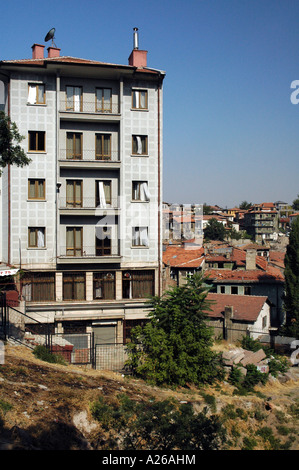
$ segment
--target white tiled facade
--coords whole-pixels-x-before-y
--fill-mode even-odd
[[[56,57],[50,58],[0,62],[0,68],[9,78],[2,79],[6,90],[5,110],[25,138],[21,145],[33,162],[22,168],[11,166],[4,170],[1,180],[1,198],[2,232],[1,261],[22,270],[19,287],[20,292],[25,298],[27,312],[52,324],[55,331],[62,331],[70,324],[75,331],[77,322],[84,323],[89,330],[95,322],[104,323],[112,318],[116,326],[114,340],[124,340],[123,331],[129,322],[146,318],[146,297],[141,296],[143,275],[153,277],[152,294],[160,294],[161,250],[161,238],[162,150],[162,116],[163,104],[162,87],[164,72],[134,65],[113,65],[61,57],[58,52]],[[32,273],[52,276],[54,289],[49,301],[41,286],[39,294],[32,295],[34,286],[22,291],[24,272],[27,277]],[[114,278],[114,296],[99,299],[95,293],[94,274],[110,272]],[[84,294],[65,299],[65,274],[74,272],[84,276]],[[95,107],[97,88],[110,89],[112,107],[109,112],[96,112]],[[110,226],[111,231],[111,243],[107,252],[101,252],[95,240],[98,227]],[[109,160],[96,159],[96,135],[110,136]],[[29,84],[45,86],[45,104],[28,104]],[[81,108],[67,109],[66,87],[81,87]],[[103,208],[95,201],[100,182],[109,182],[111,203]],[[139,273],[135,297],[129,289],[124,295],[123,279],[125,271]],[[133,200],[132,182],[146,182],[150,200]],[[45,133],[45,144],[42,150],[29,151],[29,132],[34,132],[34,137],[40,131]],[[147,106],[141,109],[132,108],[132,94],[135,90],[147,93]],[[30,198],[29,180],[43,180],[44,196]],[[142,154],[133,154],[133,136],[145,136],[148,150]],[[71,137],[81,140],[80,158],[70,158],[67,150]],[[143,238],[147,232],[147,242],[134,247],[135,227],[140,227]],[[73,206],[69,204],[69,189],[73,183],[80,193]],[[70,251],[70,237],[76,237],[81,250]],[[32,231],[38,240],[41,232],[42,241],[32,247]]]

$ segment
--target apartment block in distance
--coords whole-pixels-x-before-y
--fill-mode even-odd
[[[19,295],[26,303],[26,313],[32,317],[49,324],[55,333],[93,332],[98,343],[127,342],[131,327],[145,320],[148,310],[147,297],[161,294],[162,233],[161,215],[163,83],[165,72],[147,66],[147,51],[139,49],[137,28],[133,30],[133,48],[126,66],[60,55],[61,51],[52,41],[52,45],[33,44],[31,59],[0,61],[0,79],[3,84],[4,109],[24,137],[22,145],[31,160],[30,164],[22,168],[10,166],[5,169],[2,178],[2,262],[20,269]]]

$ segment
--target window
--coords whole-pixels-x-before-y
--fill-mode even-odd
[[[231,286],[231,294],[238,295],[238,287],[235,286]]]
[[[44,152],[45,150],[45,132],[43,131],[29,131],[28,134],[28,151],[35,152]]]
[[[83,232],[83,228],[81,227],[67,227],[66,230],[66,255],[69,256],[82,256],[82,252]]]
[[[112,111],[112,90],[107,88],[97,88],[96,91],[96,112],[104,112],[111,113]]]
[[[105,227],[96,226],[96,256],[102,256],[111,255],[111,241],[112,231],[111,227],[103,226]]]
[[[69,159],[81,160],[82,158],[82,133],[79,133],[67,132],[66,137],[67,141],[66,144],[67,148],[66,153],[66,158]]]
[[[97,272],[93,274],[93,295],[94,299],[115,299],[115,272]]]
[[[29,179],[28,182],[28,199],[33,200],[44,200],[45,198],[45,179]]]
[[[98,160],[111,160],[111,135],[109,134],[96,134],[96,145],[95,143],[96,150],[95,159]]]
[[[66,207],[71,207],[75,208],[78,207],[82,207],[82,180],[67,180],[66,183]]]
[[[125,271],[122,278],[123,298],[145,298],[154,295],[154,271]]]
[[[26,301],[55,301],[55,273],[34,273],[25,273],[21,281],[22,289],[22,295]]]
[[[82,111],[82,87],[68,86],[66,88],[66,110],[69,111],[73,111],[78,112]]]
[[[135,155],[147,155],[148,153],[148,148],[147,136],[141,136],[133,135],[132,140],[132,154]]]
[[[267,316],[263,316],[262,319],[262,327],[263,329],[267,327]]]
[[[148,109],[148,94],[146,90],[132,90],[132,108],[135,109]]]
[[[45,86],[46,85],[42,84],[29,83],[28,88],[28,103],[31,104],[45,104]]]
[[[249,286],[245,286],[244,289],[244,294],[247,295],[251,295],[251,287]]]
[[[63,300],[85,300],[85,273],[63,273]]]
[[[225,286],[220,286],[220,292],[221,294],[225,294]]]
[[[132,184],[132,200],[137,201],[149,201],[150,197],[150,194],[148,188],[148,183],[144,181],[133,181]]]
[[[110,180],[108,181],[96,181],[96,207],[102,208],[104,209],[108,206],[106,205],[111,205],[111,182]]]
[[[29,227],[28,230],[28,247],[33,248],[41,248],[45,247],[45,228],[43,227]]]
[[[148,233],[148,227],[133,227],[132,232],[133,230],[132,237],[132,245],[134,246],[143,247],[147,247],[149,246]]]

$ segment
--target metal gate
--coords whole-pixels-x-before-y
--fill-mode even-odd
[[[8,316],[8,311],[6,299],[6,294],[7,293],[4,292],[0,293],[0,337],[4,340],[8,339],[7,338],[7,334]]]
[[[105,370],[119,372],[124,372],[125,361],[127,360],[126,346],[122,343],[107,343],[105,344],[95,344],[95,354],[94,358],[95,364],[95,368],[99,370]]]

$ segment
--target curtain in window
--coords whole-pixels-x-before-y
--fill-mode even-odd
[[[38,85],[37,87],[38,99],[38,103],[44,103],[44,85]]]
[[[30,181],[29,184],[29,197],[30,199],[34,199],[35,197],[35,181]]]
[[[142,141],[140,136],[136,136],[137,146],[137,154],[142,154]]]
[[[111,109],[111,90],[109,89],[104,89],[103,93],[104,97],[104,111],[110,111]]]
[[[43,229],[38,229],[37,232],[37,246],[39,247],[43,247],[45,246],[45,242],[44,231]]]
[[[149,246],[148,233],[148,228],[146,227],[140,227],[140,245],[148,247]]]
[[[133,108],[139,108],[139,92],[135,90],[133,93]]]
[[[150,194],[148,188],[148,183],[146,182],[142,182],[144,183],[141,183],[140,199],[143,201],[149,201],[150,199]]]
[[[36,104],[36,85],[29,85],[28,96],[28,103],[31,104]]]
[[[29,246],[33,247],[36,246],[36,233],[35,229],[30,229],[29,232]]]
[[[138,106],[142,109],[145,109],[146,107],[146,93],[145,91],[141,91],[140,94],[140,106]]]
[[[97,184],[99,184],[98,191],[99,189],[99,204],[100,208],[105,209],[106,207],[106,198],[104,189],[104,185],[103,181],[101,181]]]
[[[71,87],[67,87],[66,89],[67,101],[67,105],[66,103],[67,109],[73,109],[73,88]]]
[[[40,180],[38,182],[38,198],[40,199],[44,198],[45,194],[44,196],[44,181]]]
[[[81,88],[77,87],[75,87],[74,90],[74,111],[79,112],[81,108]]]
[[[133,231],[132,238],[133,238],[132,242],[133,246],[138,246],[140,243],[140,238],[139,227],[133,227]]]

